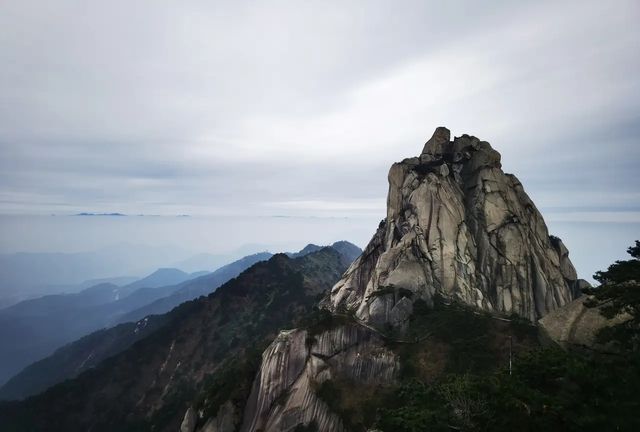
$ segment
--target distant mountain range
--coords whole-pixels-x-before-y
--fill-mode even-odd
[[[172,293],[173,289],[169,287],[200,276],[202,273],[188,274],[176,269],[160,269],[148,276],[135,282],[122,286],[109,283],[101,283],[85,289],[78,293],[49,295],[34,299],[23,301],[0,311],[0,344],[3,348],[4,355],[0,357],[0,384],[27,365],[51,353],[57,348],[80,337],[103,327],[111,325],[122,315]]]
[[[247,256],[230,264],[224,266],[209,275],[191,281],[170,295],[157,300],[122,316],[118,321],[122,323],[132,321],[136,321],[149,315],[165,313],[184,302],[212,292],[211,287],[217,287],[236,276],[255,263],[269,259],[273,254],[266,252]],[[360,248],[347,241],[338,241],[329,246],[339,252],[344,262],[349,264],[357,258],[362,252]],[[313,244],[309,244],[298,252],[287,252],[288,257],[297,258],[318,251],[326,247]]]
[[[102,216],[113,217],[111,216],[120,217],[130,216],[139,217],[161,217],[161,215],[153,214],[139,214],[131,215],[117,212],[107,213],[82,212],[81,212],[74,215],[75,216]],[[168,215],[163,217],[191,217],[187,214],[179,214],[177,215]]]
[[[125,214],[119,213],[95,213],[84,212],[74,215],[77,216],[126,216]]]
[[[48,294],[78,291],[89,286],[83,283],[88,280],[110,278],[115,275],[143,275],[167,264],[179,261],[190,255],[187,251],[169,247],[152,247],[122,244],[94,251],[74,253],[26,253],[0,254],[0,304],[7,304],[13,299],[18,301]],[[208,266],[196,270],[212,270],[216,268],[216,263],[212,263]]]
[[[347,267],[347,259],[330,246],[297,258],[290,258],[284,254],[277,254],[267,261],[257,263],[209,295],[183,304],[164,315],[149,317],[134,324],[124,324],[109,330],[95,333],[61,349],[53,356],[31,366],[20,380],[25,385],[29,384],[28,376],[37,381],[47,380],[57,382],[83,371],[76,379],[66,381],[20,404],[0,404],[0,422],[12,430],[48,428],[54,412],[64,412],[55,427],[62,430],[85,430],[97,425],[96,430],[123,430],[134,425],[140,430],[151,430],[158,415],[171,424],[171,430],[178,430],[186,404],[193,395],[193,389],[206,387],[219,369],[232,372],[225,377],[230,382],[220,382],[230,396],[245,391],[247,379],[251,382],[253,370],[234,360],[248,349],[257,355],[280,327],[293,325],[295,320],[310,312],[311,306],[320,294],[329,289]],[[96,358],[103,360],[89,371],[82,363]],[[180,383],[173,381],[174,372],[180,369]],[[145,337],[137,337],[138,333],[146,331]],[[2,390],[5,396],[8,385]]]
[[[127,244],[119,244],[93,251],[73,253],[26,253],[0,254],[0,309],[10,306],[20,301],[50,294],[69,293],[77,292],[102,282],[107,282],[122,286],[132,282],[160,267],[171,267],[190,273],[204,270],[211,271],[242,257],[267,248],[263,245],[244,246],[228,253],[217,254],[203,253],[197,254],[175,247],[156,247]]]
[[[182,303],[210,293],[223,284],[258,262],[271,259],[272,253],[264,252],[245,257],[222,267],[212,273],[202,274],[196,273],[188,274],[176,269],[160,269],[147,277],[123,287],[118,287],[112,284],[101,284],[82,291],[78,294],[49,296],[19,304],[0,312],[0,324],[6,323],[6,330],[0,330],[0,344],[13,344],[9,358],[0,361],[1,372],[15,370],[4,375],[5,380],[16,372],[20,361],[25,365],[47,354],[41,354],[45,348],[52,350],[64,344],[61,340],[64,336],[67,342],[105,326],[126,323],[107,330],[101,330],[59,349],[52,355],[31,365],[9,380],[0,390],[0,398],[7,399],[21,398],[41,391],[65,378],[72,377],[99,364],[103,359],[124,349],[160,325],[164,320],[159,315],[169,311]],[[337,251],[345,268],[361,250],[347,242],[336,242],[331,246]],[[32,329],[36,339],[27,343],[16,340],[2,339],[3,335],[18,335],[26,329],[25,321],[33,320],[37,317]],[[309,245],[299,252],[287,254],[294,257],[301,257],[324,248],[316,245]],[[31,361],[27,360],[25,354],[30,354]],[[64,317],[74,317],[70,321]]]
[[[191,300],[200,296],[207,295],[212,292],[218,287],[229,280],[237,276],[243,271],[259,261],[267,260],[273,255],[267,251],[262,253],[251,255],[224,266],[212,273],[193,279],[188,282],[175,287],[168,287],[171,293],[147,304],[141,307],[124,314],[117,319],[117,323],[122,323],[136,321],[150,315],[155,315],[165,313],[184,302]]]

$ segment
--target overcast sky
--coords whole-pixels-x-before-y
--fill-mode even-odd
[[[640,155],[640,1],[446,1],[199,1],[50,1],[5,0],[0,5],[0,214],[70,214],[82,211],[158,214],[347,216],[384,214],[387,169],[393,161],[416,155],[437,125],[448,126],[456,137],[466,132],[488,141],[502,153],[504,169],[517,175],[547,218],[568,221],[640,222],[640,193],[637,173]]]

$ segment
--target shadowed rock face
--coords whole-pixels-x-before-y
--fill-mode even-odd
[[[244,432],[259,431],[291,431],[298,425],[314,421],[319,431],[339,432],[346,430],[340,418],[317,396],[315,388],[327,380],[344,379],[364,384],[387,385],[395,382],[399,369],[399,361],[396,355],[384,346],[382,339],[375,333],[353,323],[325,331],[313,338],[306,330],[293,330],[283,331],[263,354],[263,361],[246,407],[243,424],[240,430]]]
[[[603,344],[598,342],[597,337],[599,331],[605,328],[619,324],[632,318],[629,314],[624,313],[611,318],[606,318],[601,312],[602,306],[590,307],[585,306],[585,302],[589,302],[590,296],[583,296],[548,314],[538,322],[543,336],[547,339],[566,349],[586,349],[604,353],[620,353],[614,344]],[[587,282],[581,281],[583,285]]]
[[[353,311],[358,319],[377,327],[390,325],[398,330],[403,328],[412,312],[414,302],[419,298],[431,304],[435,295],[469,304],[494,313],[513,314],[535,321],[555,309],[571,301],[578,294],[576,272],[568,257],[568,252],[560,240],[550,236],[544,220],[516,177],[501,170],[501,155],[486,142],[467,135],[450,140],[450,130],[440,127],[425,145],[421,155],[392,165],[388,175],[389,183],[387,215],[365,250],[333,288],[325,304],[331,311]]]

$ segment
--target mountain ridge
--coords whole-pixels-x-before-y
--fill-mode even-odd
[[[272,257],[272,253],[265,252],[247,256],[224,266],[213,272],[184,282],[174,286],[164,287],[173,291],[167,295],[119,317],[115,323],[120,325],[111,329],[99,330],[61,347],[49,356],[29,365],[6,382],[0,389],[0,399],[17,399],[34,394],[63,379],[71,378],[82,372],[99,364],[102,360],[123,350],[150,333],[150,329],[156,329],[165,322],[160,315],[168,312],[182,303],[207,295],[214,291],[221,285],[234,278],[251,266]],[[339,242],[338,247],[342,250],[351,252],[343,260],[345,267],[350,263],[355,246],[347,242]],[[299,252],[294,255],[305,256],[310,249],[316,251],[321,249],[309,248],[303,253]],[[139,289],[135,292],[146,291],[146,289]],[[127,332],[137,332],[132,336]],[[53,375],[49,370],[56,370]]]
[[[201,388],[206,377],[226,365],[242,352],[264,346],[279,327],[292,324],[292,320],[307,313],[317,298],[337,280],[346,268],[343,257],[332,248],[324,248],[299,258],[290,258],[284,254],[276,254],[267,261],[258,262],[208,296],[184,303],[165,316],[172,325],[165,325],[150,335],[134,343],[130,348],[103,361],[100,365],[25,401],[0,404],[0,423],[11,426],[10,430],[31,427],[44,430],[73,429],[111,430],[116,427],[123,429],[125,422],[129,427],[147,429],[156,423],[163,430],[174,430],[179,427],[188,402],[195,394],[195,389]],[[38,418],[28,415],[34,409],[40,413]],[[60,410],[65,412],[64,418],[54,414]]]

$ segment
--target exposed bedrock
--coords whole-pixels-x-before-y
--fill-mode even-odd
[[[632,318],[628,313],[622,313],[610,318],[605,317],[601,312],[602,306],[590,307],[584,304],[590,300],[590,296],[583,296],[550,313],[539,321],[541,333],[547,341],[551,341],[566,349],[572,349],[577,350],[586,349],[602,353],[620,353],[618,347],[611,343],[603,344],[598,341],[597,335],[602,329],[622,323]]]
[[[316,394],[317,387],[325,381],[338,379],[354,381],[360,384],[383,385],[394,383],[400,366],[396,355],[386,348],[377,334],[361,326],[349,323],[311,337],[306,330],[283,330],[263,354],[263,360],[246,407],[241,431],[259,431],[269,432],[294,430],[297,425],[314,423],[320,432],[344,431],[344,427],[341,420]]]
[[[550,236],[543,218],[514,175],[504,173],[501,168],[501,156],[488,143],[467,135],[450,140],[449,129],[439,127],[425,145],[421,155],[393,164],[388,175],[389,184],[387,215],[363,253],[351,266],[332,290],[324,305],[333,311],[352,312],[359,320],[378,327],[390,325],[398,330],[404,328],[413,309],[413,303],[420,299],[430,304],[436,295],[500,314],[516,314],[534,322],[551,311],[569,302],[579,294],[576,272],[560,239]]]

